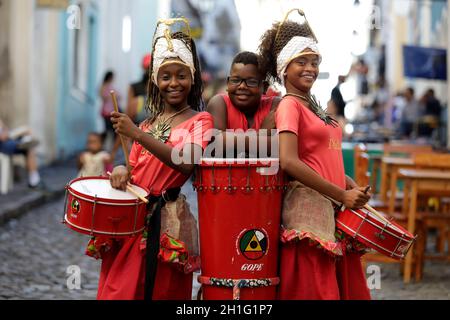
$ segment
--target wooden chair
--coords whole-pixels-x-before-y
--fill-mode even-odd
[[[430,153],[433,151],[433,147],[430,145],[421,145],[406,143],[401,142],[403,141],[395,141],[388,143],[383,144],[383,156],[392,156],[411,157],[416,154],[421,153]],[[378,173],[377,172],[381,167],[381,157],[375,157],[370,175],[372,177],[372,181],[371,185],[374,186],[376,183]],[[389,205],[380,199],[378,197],[375,193],[371,205],[378,210],[387,211]],[[401,208],[401,200],[403,196],[401,192],[396,192],[396,198],[395,209],[398,210]],[[372,188],[374,192],[377,190]]]
[[[13,169],[12,156],[6,154],[0,153],[0,194],[4,195],[8,193],[8,191],[12,189],[13,185]]]
[[[430,202],[430,198],[423,211],[418,213],[422,222],[420,225],[420,232],[423,236],[423,237],[418,244],[418,269],[416,272],[416,280],[420,280],[422,278],[422,274],[424,261],[427,257],[425,254],[428,232],[432,229],[436,229],[438,233],[436,241],[436,249],[439,253],[443,253],[445,249],[445,244],[447,241],[447,246],[450,246],[450,207],[448,204],[448,198],[444,198],[449,194],[443,194],[436,198],[431,198],[435,201]],[[450,153],[419,153],[414,155],[414,161],[417,167],[424,168],[430,167],[439,169],[450,170]],[[439,257],[445,259],[450,260],[450,251],[449,249],[447,256]]]
[[[369,156],[367,152],[367,147],[363,143],[355,144],[354,151],[354,164],[355,182],[360,186],[365,186],[369,184],[370,175],[369,170]]]
[[[393,142],[389,143],[385,143],[383,146],[383,154],[384,156],[393,155],[400,155],[409,156],[420,153],[430,153],[433,151],[433,147],[430,145],[404,144],[406,143],[398,142]]]

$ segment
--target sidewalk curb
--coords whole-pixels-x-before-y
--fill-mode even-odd
[[[65,189],[58,189],[56,190],[50,190],[39,192],[39,194],[32,194],[28,196],[29,200],[18,206],[8,209],[0,211],[0,227],[6,224],[12,220],[17,219],[24,215],[30,211],[46,204],[59,199],[65,195]]]

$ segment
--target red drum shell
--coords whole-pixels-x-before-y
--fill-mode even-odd
[[[212,277],[222,279],[254,279],[277,278],[278,274],[277,266],[282,195],[286,183],[282,172],[278,168],[278,161],[272,160],[268,163],[246,161],[242,163],[221,163],[217,160],[203,160],[196,170],[196,177],[194,185],[198,193],[198,200],[202,277]],[[268,300],[276,298],[276,284],[265,287],[249,288],[240,288],[240,300]],[[203,300],[231,300],[233,296],[233,288],[210,285],[203,285]],[[259,173],[270,173],[263,176]]]
[[[131,236],[143,231],[145,227],[145,218],[147,214],[146,204],[142,201],[138,199],[113,199],[102,197],[95,197],[76,190],[72,188],[73,184],[80,181],[109,180],[107,177],[85,177],[72,180],[66,188],[66,194],[64,222],[68,227],[80,233],[95,236],[126,237]],[[142,189],[149,194],[148,189],[140,187]]]
[[[404,258],[416,238],[409,232],[397,223],[391,220],[389,225],[376,218],[371,212],[366,209],[362,209],[354,210],[346,209],[337,213],[336,218],[336,226],[345,233],[367,246],[391,258],[399,260]]]

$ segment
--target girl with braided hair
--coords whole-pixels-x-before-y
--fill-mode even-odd
[[[187,19],[181,18],[159,21],[155,34],[152,53],[151,72],[148,87],[148,109],[150,117],[137,127],[127,115],[116,112],[111,113],[114,128],[117,133],[130,138],[134,141],[129,159],[129,167],[119,166],[114,169],[110,177],[112,187],[125,191],[128,181],[150,189],[148,226],[143,234],[123,239],[94,238],[88,247],[87,253],[97,258],[103,258],[97,299],[191,300],[193,272],[199,269],[198,245],[196,222],[190,211],[185,197],[180,193],[180,189],[188,179],[208,142],[208,133],[213,128],[213,121],[210,113],[202,112],[202,86],[199,63],[194,41],[189,37],[189,30],[173,32],[174,25],[181,20],[188,28]],[[189,161],[178,161],[180,156]]]
[[[371,197],[351,179],[345,175],[341,146],[342,138],[342,131],[337,122],[324,111],[311,94],[311,90],[318,76],[321,59],[316,38],[305,18],[305,23],[289,21],[274,24],[263,36],[259,49],[262,70],[268,74],[269,80],[281,83],[286,89],[286,93],[276,110],[275,121],[279,134],[280,163],[282,168],[290,177],[289,187],[283,200],[280,260],[280,284],[278,294],[279,299],[371,299],[360,261],[360,248],[335,228],[333,199],[349,208],[362,208]],[[298,11],[304,18],[304,12]]]

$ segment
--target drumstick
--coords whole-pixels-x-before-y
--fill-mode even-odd
[[[379,213],[369,205],[367,204],[363,207],[378,217],[382,220],[386,222],[387,224],[391,224],[389,220],[387,220],[384,216]],[[369,184],[365,189],[364,192],[366,195],[370,188],[371,188]]]
[[[127,167],[128,169],[129,165],[129,157],[127,148],[124,140],[122,135],[120,135],[119,134],[122,146],[122,147],[124,154]],[[117,100],[116,95],[114,90],[111,90],[110,93],[112,98],[115,111],[115,112],[119,112]]]
[[[365,210],[366,209],[375,215],[388,224],[392,224],[391,223],[389,220],[379,213],[369,205],[367,204],[365,205],[364,206]]]
[[[138,193],[133,189],[131,184],[128,181],[127,183],[127,190],[138,198],[142,201],[147,204],[149,202],[148,199],[147,199]],[[111,174],[111,172],[108,171],[107,174],[109,177]]]
[[[145,203],[147,204],[149,202],[148,199],[147,199],[138,193],[133,189],[131,184],[128,181],[127,186],[127,190],[133,194]]]

